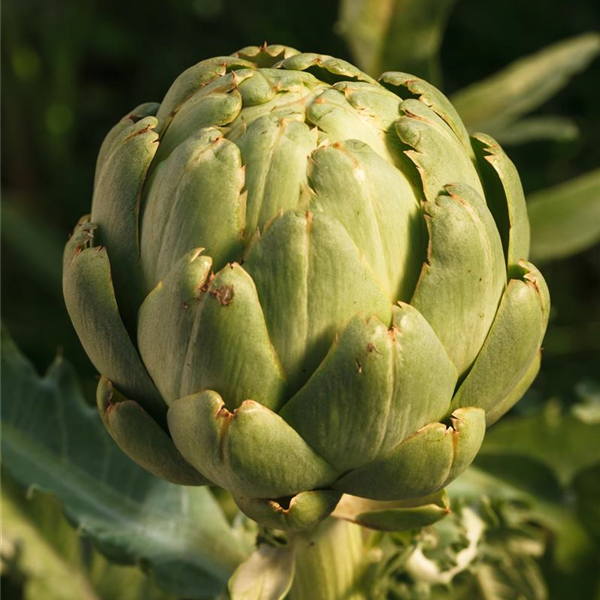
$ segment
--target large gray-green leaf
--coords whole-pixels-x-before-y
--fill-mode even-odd
[[[19,580],[23,587],[22,600],[109,600],[175,600],[175,596],[160,590],[139,568],[112,564],[83,540],[63,516],[60,500],[42,492],[28,493],[3,473],[2,484],[2,563],[3,593],[5,580]]]
[[[387,70],[405,71],[422,77],[434,83],[439,83],[440,71],[438,52],[441,44],[443,31],[450,12],[456,0],[342,0],[340,8],[338,30],[348,42],[354,61],[366,72],[375,75]]]
[[[138,467],[123,455],[105,431],[95,410],[85,404],[73,369],[61,357],[57,358],[45,377],[40,378],[7,335],[2,335],[2,451],[5,468],[23,485],[38,487],[59,496],[71,520],[113,560],[125,563],[142,563],[151,566],[157,581],[166,588],[191,598],[210,598],[217,594],[238,564],[243,561],[247,553],[240,539],[233,533],[214,498],[206,488],[192,488],[171,485],[155,478]]]
[[[600,51],[600,34],[590,32],[567,39],[547,47],[536,53],[518,60],[499,72],[456,93],[451,100],[467,127],[471,131],[483,131],[501,140],[504,128],[524,115],[534,110],[566,85],[573,76],[587,67]]]
[[[600,168],[559,185],[531,194],[528,200],[528,210],[531,227],[531,250],[532,260],[539,262],[565,258],[582,251],[600,241]]]

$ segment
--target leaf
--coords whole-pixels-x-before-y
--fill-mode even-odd
[[[375,76],[386,70],[404,71],[424,78],[433,83],[438,83],[441,75],[438,57],[444,29],[451,10],[456,0],[342,0],[337,28],[339,32],[347,41],[354,60],[363,70]]]
[[[521,119],[505,127],[497,133],[497,141],[504,146],[517,145],[535,141],[551,140],[563,142],[572,141],[578,138],[580,134],[577,124],[571,118],[556,116],[540,116]]]
[[[483,538],[486,527],[485,522],[471,508],[464,508],[462,512],[463,522],[465,526],[465,538],[468,543],[453,557],[454,565],[450,568],[444,568],[433,560],[427,557],[422,548],[417,547],[408,558],[405,568],[414,580],[436,585],[449,585],[456,576],[470,567],[478,555],[478,547]]]
[[[553,547],[555,564],[566,571],[576,568],[581,560],[591,552],[593,547],[589,533],[575,516],[567,503],[560,498],[547,498],[535,491],[531,492],[522,484],[523,477],[528,475],[532,478],[537,477],[537,471],[545,466],[533,460],[525,461],[521,457],[521,461],[528,463],[515,478],[511,472],[514,462],[501,469],[501,460],[486,465],[483,461],[470,468],[447,488],[452,502],[479,502],[484,495],[495,500],[502,500],[513,503],[521,508],[526,507],[530,521],[539,523],[553,533],[556,538]]]
[[[20,353],[10,338],[3,331],[2,350],[2,451],[5,468],[23,485],[39,487],[60,497],[69,518],[112,560],[123,563],[137,563],[150,566],[159,585],[191,598],[210,598],[218,593],[238,564],[243,561],[247,553],[240,540],[232,531],[215,499],[207,488],[189,488],[166,483],[145,472],[123,455],[103,428],[95,409],[85,404],[73,368],[59,356],[43,378],[38,377],[32,366]]]
[[[470,131],[483,131],[498,139],[502,136],[502,130],[522,116],[534,110],[565,86],[574,75],[584,70],[600,51],[600,34],[590,32],[558,42],[536,53],[518,60],[499,72],[456,93],[451,99],[453,104]]]
[[[77,598],[95,599],[99,598],[88,582],[72,563],[74,555],[78,554],[79,538],[64,520],[60,520],[60,507],[56,501],[48,500],[45,505],[40,494],[28,502],[30,506],[26,506],[24,495],[20,498],[17,487],[3,476],[2,487],[2,544],[3,578],[5,574],[10,579],[21,578],[23,585],[23,599],[33,600],[37,597],[49,600],[73,600]],[[50,517],[59,518],[53,524]],[[48,531],[50,524],[52,531]]]
[[[347,520],[368,528],[383,531],[401,531],[414,530],[429,526],[446,517],[450,512],[449,501],[446,492],[442,490],[426,497],[408,500],[392,501],[378,501],[355,497],[347,494],[343,495],[332,516]]]
[[[387,581],[409,581],[412,593],[398,596],[407,599],[425,598],[432,600],[548,600],[542,575],[535,559],[542,556],[548,540],[548,532],[534,523],[528,522],[529,513],[527,507],[510,501],[489,497],[481,487],[469,498],[453,496],[453,513],[446,519],[412,536],[410,540],[396,536],[392,538],[398,545],[399,555],[385,562],[392,565],[392,577],[386,577]],[[495,486],[502,490],[501,482],[495,480]],[[419,591],[430,590],[429,594],[421,595]],[[379,548],[385,548],[384,542]]]
[[[161,592],[138,568],[112,565],[101,555],[85,544],[78,534],[63,517],[60,503],[57,498],[40,492],[26,495],[19,487],[4,474],[2,482],[2,501],[3,517],[2,521],[3,559],[5,565],[9,565],[8,573],[2,572],[10,579],[20,577],[23,583],[23,600],[82,600],[111,600],[117,597],[121,600],[174,600],[174,596]]]
[[[531,194],[528,199],[528,210],[531,227],[531,253],[533,261],[540,262],[566,258],[592,246],[600,241],[600,169],[596,169],[560,185]]]
[[[453,502],[457,498],[476,499],[484,495],[494,498],[500,498],[527,507],[531,520],[540,523],[555,535],[553,547],[555,564],[563,570],[571,571],[577,568],[592,550],[591,530],[582,525],[582,518],[591,515],[586,510],[585,492],[594,492],[594,486],[589,486],[589,473],[596,473],[600,462],[600,423],[584,423],[574,413],[564,412],[556,402],[550,401],[542,413],[507,418],[488,430],[485,441],[473,467],[448,488]],[[579,494],[581,514],[573,512],[573,488]]]
[[[524,598],[531,600],[547,600],[548,594],[538,566],[532,558],[507,555],[504,562],[496,565],[480,564],[475,570],[475,575],[477,582],[477,587],[480,591],[482,600],[520,600]]]
[[[229,583],[229,589],[231,600],[282,600],[290,590],[294,577],[294,553],[292,548],[278,547],[261,544],[248,559],[237,568]]]
[[[575,386],[575,392],[579,398],[579,402],[572,406],[572,411],[575,416],[584,423],[591,424],[600,423],[600,383],[592,380],[584,380]]]
[[[507,418],[488,430],[480,455],[515,456],[536,459],[552,471],[563,486],[568,486],[579,471],[600,462],[600,423],[586,424],[570,413],[564,413],[556,403],[550,401],[542,413],[514,418]]]

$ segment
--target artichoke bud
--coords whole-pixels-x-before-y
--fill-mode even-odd
[[[112,129],[99,152],[91,216],[80,221],[65,251],[64,292],[69,313],[86,351],[101,375],[97,402],[105,426],[124,452],[156,476],[184,485],[216,484],[229,490],[244,513],[267,526],[295,530],[313,526],[333,511],[343,493],[374,501],[404,501],[434,495],[467,468],[479,450],[486,429],[520,399],[537,374],[550,299],[541,273],[528,261],[529,228],[522,189],[516,169],[496,142],[484,134],[469,135],[449,100],[430,84],[406,73],[387,72],[377,81],[344,60],[265,44],[201,62],[181,74],[160,104],[139,105]]]

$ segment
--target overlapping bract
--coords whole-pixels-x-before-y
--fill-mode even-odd
[[[99,154],[91,217],[82,218],[65,250],[64,291],[68,310],[86,351],[102,376],[98,391],[99,411],[111,435],[129,456],[157,475],[175,483],[194,485],[213,483],[229,489],[244,512],[269,526],[301,529],[328,515],[343,492],[380,501],[420,497],[442,488],[468,466],[479,449],[485,430],[520,398],[536,375],[549,307],[548,292],[541,274],[528,262],[529,231],[522,189],[514,166],[491,138],[480,134],[471,139],[448,100],[428,83],[403,73],[386,73],[377,82],[344,61],[278,46],[246,48],[233,56],[206,60],[187,70],[175,82],[161,104],[142,104],[108,134]]]

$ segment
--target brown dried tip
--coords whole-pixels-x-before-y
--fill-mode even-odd
[[[219,302],[222,306],[229,306],[233,302],[234,294],[234,290],[233,286],[225,285],[214,289],[209,292],[212,296],[216,297]]]

